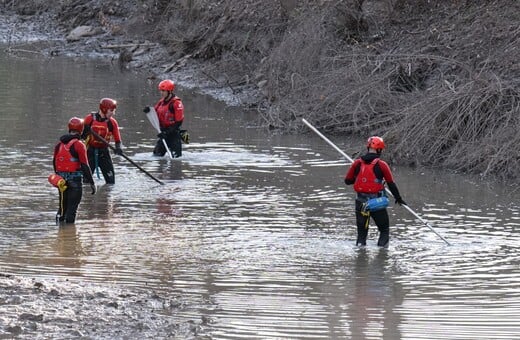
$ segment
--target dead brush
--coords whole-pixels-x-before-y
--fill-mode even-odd
[[[520,140],[520,93],[514,83],[504,83],[497,76],[486,79],[481,74],[478,79],[468,81],[455,88],[440,85],[435,89],[435,94],[423,101],[400,112],[401,120],[387,132],[388,140],[392,145],[395,160],[411,164],[436,165],[457,171],[478,174],[482,176],[492,175],[505,180],[518,178],[517,170],[520,166],[519,148]]]

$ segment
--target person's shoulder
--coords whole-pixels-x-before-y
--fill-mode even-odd
[[[390,166],[389,165],[385,160],[378,158],[378,161],[377,162],[380,166],[385,167],[389,169],[390,169]]]
[[[363,161],[361,157],[359,157],[355,159],[354,160],[351,165],[351,168],[357,167],[364,162]]]
[[[80,148],[86,148],[85,143],[85,141],[78,137],[79,138],[74,138],[73,146],[74,144],[75,148],[76,146]]]

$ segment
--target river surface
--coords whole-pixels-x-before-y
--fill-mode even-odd
[[[0,54],[0,215],[0,272],[6,274],[45,279],[62,279],[81,284],[112,285],[183,298],[183,307],[171,313],[177,318],[201,317],[206,321],[200,337],[220,339],[520,339],[520,192],[508,186],[437,170],[422,170],[394,167],[394,176],[405,201],[451,244],[447,243],[402,207],[390,205],[391,241],[388,249],[378,249],[376,228],[371,226],[367,248],[356,248],[353,191],[342,183],[348,161],[315,134],[280,136],[255,127],[255,115],[183,88],[176,91],[186,106],[185,128],[190,131],[191,141],[180,160],[157,159],[151,156],[156,134],[141,109],[157,101],[156,81],[147,80],[146,76],[120,72],[115,65],[70,59],[50,59]],[[56,190],[46,180],[52,169],[52,151],[58,137],[66,132],[67,119],[96,110],[101,97],[112,97],[119,102],[116,114],[122,132],[125,154],[165,185],[160,185],[125,159],[115,156],[116,184],[110,187],[97,177],[98,192],[92,196],[86,187],[75,225],[57,227],[54,222],[58,201]],[[363,140],[349,141],[329,136],[340,148],[350,154],[363,150]]]

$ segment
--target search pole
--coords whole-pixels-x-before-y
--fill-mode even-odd
[[[348,160],[352,163],[355,161],[345,153],[331,141],[321,133],[311,124],[307,120],[302,118],[303,123],[304,123],[313,131],[324,140],[341,154]],[[407,205],[401,205],[424,224],[433,232],[443,240],[447,245],[451,245],[443,236],[436,232],[432,226],[415,212]],[[393,196],[389,189],[385,187],[385,191],[392,196]]]
[[[121,156],[128,161],[133,165],[159,184],[164,185],[164,183],[155,177],[147,171],[137,164],[131,159],[123,153],[121,153]],[[115,148],[105,139],[97,133],[91,129],[90,133],[98,140],[102,142],[115,152]]]

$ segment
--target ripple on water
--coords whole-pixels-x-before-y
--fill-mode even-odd
[[[199,139],[186,146],[182,159],[155,158],[151,156],[152,134],[134,123],[143,121],[131,110],[119,115],[125,134],[125,151],[136,163],[165,184],[161,185],[123,159],[115,156],[116,185],[111,186],[96,178],[98,192],[93,196],[85,190],[76,224],[58,228],[54,223],[58,195],[45,178],[52,170],[50,159],[57,129],[43,124],[34,141],[18,141],[12,136],[24,135],[28,123],[24,113],[2,118],[2,164],[0,200],[0,266],[3,272],[40,277],[55,277],[82,283],[121,286],[183,298],[183,306],[162,312],[172,318],[206,317],[209,321],[199,335],[217,338],[432,339],[474,339],[515,338],[519,333],[520,257],[518,253],[520,218],[518,200],[458,178],[436,173],[427,176],[397,168],[395,174],[405,199],[452,245],[448,245],[400,206],[390,205],[391,241],[388,249],[377,248],[377,228],[371,223],[367,248],[355,248],[354,193],[342,183],[347,164],[320,139],[307,136],[269,136],[263,131],[228,128],[239,120],[217,116],[213,103],[199,106],[200,114],[189,116]],[[113,75],[105,71],[92,80],[95,69],[84,73],[76,68],[67,72],[56,70],[56,81],[67,80],[67,88],[59,84],[42,84],[40,92],[61,87],[69,91],[78,83],[77,92],[90,96],[84,85],[67,77],[78,74],[94,84],[113,84]],[[56,102],[46,102],[52,93],[34,100],[42,107],[30,117],[39,122],[56,122]],[[122,93],[122,106],[143,107],[133,92]],[[100,92],[97,88],[86,103],[73,103],[88,108]],[[141,81],[128,87],[142,89]],[[50,77],[39,75],[38,83]],[[6,102],[14,110],[20,106]],[[45,64],[46,73],[53,66]],[[68,93],[69,98],[82,98]]]

